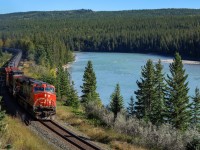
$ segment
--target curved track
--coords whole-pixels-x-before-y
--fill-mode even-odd
[[[52,121],[48,120],[49,121],[40,121],[40,123],[41,123],[53,132],[55,133],[61,137],[74,146],[75,149],[86,150],[100,150],[100,148],[93,144],[88,141],[86,140],[88,139],[84,139],[80,137],[79,137],[70,131],[62,127],[56,123]]]

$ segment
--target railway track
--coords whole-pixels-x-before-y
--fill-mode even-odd
[[[70,131],[62,127],[53,121],[49,120],[47,121],[40,121],[40,123],[41,123],[46,127],[56,134],[61,137],[65,140],[71,144],[69,145],[73,145],[74,149],[81,150],[101,150],[101,149],[92,143],[76,135]]]

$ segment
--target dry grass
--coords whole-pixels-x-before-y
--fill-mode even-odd
[[[8,145],[11,145],[12,149],[21,150],[53,150],[52,146],[47,144],[44,140],[39,137],[29,129],[23,124],[22,124],[20,120],[7,116],[5,120],[7,124],[7,129],[2,138],[1,139],[0,144],[1,142],[0,148],[4,148]]]
[[[120,150],[146,150],[144,148],[136,146],[134,146],[126,142],[114,141],[111,142],[111,146],[113,149]]]
[[[133,150],[140,149],[138,150],[143,150],[146,148],[143,148],[130,144],[127,143],[127,141],[131,141],[133,139],[129,136],[128,136],[118,133],[110,128],[104,128],[100,125],[98,125],[99,123],[95,120],[87,119],[83,113],[83,111],[82,110],[76,111],[74,111],[71,107],[63,106],[61,102],[57,102],[57,119],[68,123],[91,138],[92,139],[99,142],[110,145],[111,148],[116,149],[122,150],[126,149]]]

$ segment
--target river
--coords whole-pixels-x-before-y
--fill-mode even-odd
[[[103,104],[105,105],[109,104],[110,96],[114,90],[117,83],[119,83],[121,90],[122,97],[123,95],[125,107],[129,101],[131,96],[135,97],[134,93],[138,88],[136,82],[138,80],[140,80],[141,74],[141,67],[145,65],[147,60],[151,59],[155,64],[160,58],[164,67],[164,71],[165,75],[170,73],[169,70],[169,65],[172,61],[173,57],[166,57],[157,55],[149,54],[124,53],[104,53],[82,52],[77,52],[75,62],[72,63],[69,69],[70,73],[71,73],[71,77],[75,84],[75,87],[78,92],[79,96],[81,95],[81,90],[80,86],[83,84],[82,80],[84,71],[87,64],[88,60],[91,60],[93,64],[93,68],[95,72],[97,80],[97,91],[100,95]],[[200,88],[200,63],[191,61],[184,61],[184,67],[188,75],[189,87],[190,88],[189,93],[190,97],[194,95],[194,91],[197,86]]]

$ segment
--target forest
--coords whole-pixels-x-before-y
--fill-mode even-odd
[[[49,65],[52,67],[58,65],[59,61],[65,63],[73,59],[71,51],[83,51],[106,52],[118,52],[155,53],[165,55],[174,55],[174,52],[178,52],[183,58],[200,60],[200,9],[168,9],[146,10],[114,11],[95,11],[81,9],[83,10],[38,12],[26,12],[6,14],[0,15],[0,46],[11,47],[18,47],[24,49],[27,57],[31,59],[35,59],[37,63]],[[58,62],[58,58],[62,57]]]

